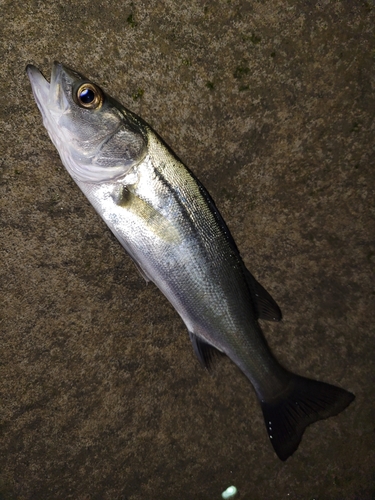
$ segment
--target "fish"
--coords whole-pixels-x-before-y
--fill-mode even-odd
[[[280,364],[271,351],[260,327],[259,320],[281,321],[282,314],[278,304],[246,267],[231,233],[211,196],[194,174],[146,122],[103,91],[101,87],[78,72],[58,62],[53,63],[50,83],[35,66],[30,64],[26,69],[34,97],[43,119],[43,123],[67,171],[135,263],[145,280],[153,282],[170,302],[186,325],[196,356],[203,366],[209,368],[216,352],[228,356],[251,382],[259,401],[270,441],[278,457],[284,461],[296,451],[306,427],[315,422],[336,415],[345,409],[355,398],[353,394],[339,387],[292,373]]]

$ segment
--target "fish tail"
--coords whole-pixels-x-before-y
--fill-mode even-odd
[[[349,392],[336,386],[302,377],[293,374],[286,394],[276,399],[269,401],[261,400],[261,406],[270,440],[278,457],[284,461],[295,452],[300,442],[303,434],[307,426],[319,420],[334,416],[341,412],[354,400],[355,396]]]

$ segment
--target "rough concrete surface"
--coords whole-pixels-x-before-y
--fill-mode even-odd
[[[221,499],[221,492],[233,483],[238,489],[238,499],[298,500],[375,499],[375,343],[374,226],[375,148],[375,6],[373,1],[248,0],[178,1],[171,0],[15,2],[1,1],[1,105],[0,182],[1,320],[0,395],[1,399],[0,492],[1,500],[55,500]],[[34,63],[49,77],[52,62],[57,59],[85,74],[151,124],[208,188],[226,220],[249,268],[279,302],[284,316],[282,324],[261,324],[276,357],[295,372],[342,386],[356,394],[356,401],[339,416],[309,426],[296,453],[285,464],[276,458],[268,439],[256,397],[248,381],[227,358],[219,359],[210,375],[198,365],[183,322],[154,285],[146,285],[126,254],[69,177],[45,131],[25,73],[26,63]]]

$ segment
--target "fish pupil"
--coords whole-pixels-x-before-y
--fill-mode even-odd
[[[89,104],[93,102],[95,98],[95,96],[94,91],[88,88],[86,88],[79,93],[79,98],[83,104]]]

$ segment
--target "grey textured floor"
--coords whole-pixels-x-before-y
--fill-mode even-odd
[[[102,2],[98,1],[1,2],[0,121],[0,160],[1,344],[0,387],[1,400],[0,495],[1,500],[56,500],[221,499],[221,492],[232,483],[239,489],[238,499],[298,500],[375,499],[374,311],[375,63],[375,4],[369,1],[183,1]],[[284,464],[276,458],[267,438],[261,412],[250,384],[228,359],[220,359],[211,375],[200,368],[181,320],[153,284],[146,286],[121,248],[67,174],[42,125],[24,69],[27,63],[35,63],[48,77],[55,58],[84,73],[151,124],[208,188],[231,229],[247,265],[281,305],[285,320],[280,324],[264,324],[264,332],[279,360],[298,373],[340,385],[356,394],[356,401],[340,415],[309,427],[296,454]]]

